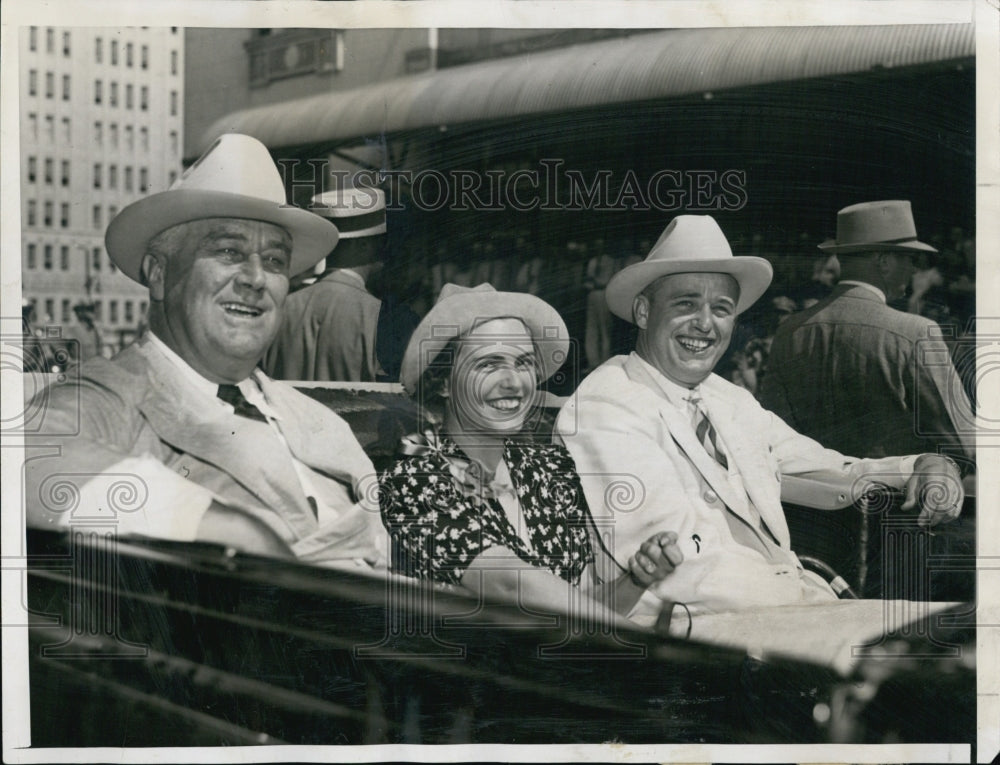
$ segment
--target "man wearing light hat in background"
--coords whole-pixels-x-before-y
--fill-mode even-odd
[[[259,553],[288,555],[323,563],[381,563],[384,542],[376,504],[364,481],[374,482],[374,469],[346,423],[331,411],[288,386],[270,379],[255,367],[275,334],[291,276],[312,267],[336,245],[338,231],[329,221],[288,204],[280,175],[264,144],[246,135],[223,135],[169,190],[143,198],[124,209],[110,224],[105,239],[110,257],[124,274],[150,288],[149,331],[111,360],[93,359],[80,367],[80,380],[46,389],[38,445],[59,447],[57,454],[27,460],[27,524],[44,528],[71,527],[82,520],[114,523],[119,534],[136,534],[185,541],[212,541]],[[75,495],[79,499],[69,507],[59,499]]]
[[[311,208],[316,214],[333,220],[341,234],[336,249],[316,266],[318,281],[291,294],[285,304],[281,326],[274,342],[265,356],[263,367],[271,377],[284,380],[373,382],[381,375],[376,352],[376,342],[381,302],[366,289],[366,282],[382,267],[386,230],[385,194],[381,189],[343,187],[313,197]]]
[[[886,304],[904,295],[914,272],[913,256],[937,251],[918,239],[909,201],[891,200],[856,204],[840,210],[837,217],[837,238],[818,245],[824,253],[838,256],[843,277],[831,295],[809,309],[793,316],[780,326],[772,344],[768,373],[763,383],[762,402],[797,430],[839,451],[866,457],[939,450],[969,460],[974,454],[974,415],[937,324],[929,319],[893,309]]]
[[[626,553],[658,530],[676,531],[685,561],[671,574],[648,589],[629,617],[641,622],[655,621],[663,602],[685,604],[692,614],[836,598],[826,583],[804,571],[790,547],[789,533],[780,502],[780,478],[819,471],[863,483],[864,475],[878,472],[878,480],[906,487],[908,511],[930,480],[946,478],[946,490],[926,499],[919,521],[931,524],[957,516],[963,493],[955,468],[931,455],[865,461],[843,456],[798,433],[758,404],[750,393],[711,373],[730,342],[736,316],[755,302],[769,285],[773,271],[766,259],[734,256],[724,234],[712,217],[684,215],[672,220],[645,260],[619,271],[606,287],[611,312],[639,326],[635,352],[610,359],[585,379],[559,415],[556,430],[574,457],[597,526],[611,540],[604,550],[623,571]]]

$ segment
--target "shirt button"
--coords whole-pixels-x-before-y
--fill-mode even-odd
[[[710,504],[714,503],[718,501],[718,495],[714,491],[710,490],[706,490],[703,495],[703,499]]]

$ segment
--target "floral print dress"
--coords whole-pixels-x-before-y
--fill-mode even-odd
[[[575,586],[593,557],[588,529],[589,513],[574,462],[564,447],[552,444],[504,443],[503,460],[510,478],[509,484],[488,474],[449,438],[429,433],[405,438],[402,457],[379,477],[382,520],[390,534],[393,548],[393,568],[407,575],[457,585],[474,558],[495,545],[506,547],[531,566],[545,568]],[[519,505],[525,526],[519,534],[504,508],[504,493]]]

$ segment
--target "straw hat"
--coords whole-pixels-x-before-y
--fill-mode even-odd
[[[161,232],[178,224],[208,218],[238,218],[264,221],[284,228],[293,239],[290,273],[294,275],[312,267],[336,246],[338,235],[335,225],[313,213],[288,204],[281,176],[266,147],[256,139],[242,134],[227,134],[220,137],[168,190],[141,199],[122,210],[111,222],[106,233],[105,242],[110,258],[121,271],[135,281],[141,282],[140,267],[148,242]]]
[[[731,274],[739,284],[740,292],[736,312],[740,313],[750,307],[764,292],[770,283],[773,271],[769,262],[762,258],[750,256],[734,256],[728,241],[715,220],[710,216],[683,215],[674,218],[668,225],[644,261],[626,267],[613,276],[606,288],[606,300],[611,311],[616,315],[634,324],[633,301],[638,294],[659,277],[671,274],[701,272]]]
[[[413,396],[417,390],[417,384],[426,369],[452,339],[463,335],[479,324],[496,318],[511,317],[522,320],[528,328],[539,352],[538,360],[541,368],[541,380],[547,379],[556,372],[566,359],[569,343],[566,325],[556,310],[543,300],[527,293],[499,292],[487,283],[470,288],[449,283],[444,285],[435,304],[416,328],[407,346],[402,362],[400,380],[406,390]]]

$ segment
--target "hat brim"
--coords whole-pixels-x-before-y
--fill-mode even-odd
[[[415,329],[405,351],[401,367],[400,382],[410,395],[416,395],[419,379],[427,368],[451,340],[462,335],[482,322],[504,317],[512,317],[522,320],[529,330],[538,350],[538,360],[541,368],[540,383],[552,376],[566,360],[569,346],[568,330],[560,314],[546,302],[530,294],[492,291],[473,291],[452,296],[435,304]]]
[[[313,213],[291,205],[282,205],[258,198],[224,192],[193,189],[176,189],[158,193],[140,200],[127,207],[112,220],[105,235],[105,244],[110,258],[125,275],[141,283],[141,264],[148,242],[158,234],[181,223],[212,218],[237,218],[264,221],[284,228],[293,239],[289,276],[308,270],[333,250],[340,236],[335,225]]]
[[[740,256],[714,260],[662,261],[646,261],[628,266],[614,275],[607,285],[605,295],[610,310],[619,317],[634,324],[633,305],[635,297],[652,282],[663,276],[682,273],[722,273],[732,275],[739,284],[740,293],[736,308],[736,314],[742,313],[760,298],[770,284],[773,274],[772,265],[765,259],[754,256]]]
[[[932,246],[914,239],[905,242],[883,243],[876,242],[855,244],[844,244],[838,245],[836,239],[830,239],[818,245],[819,250],[832,254],[841,253],[845,254],[870,251],[909,251],[938,253],[937,249]]]

